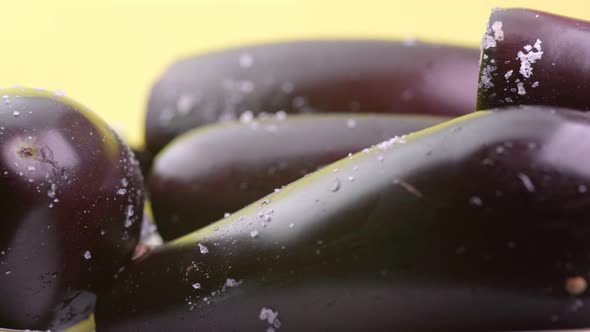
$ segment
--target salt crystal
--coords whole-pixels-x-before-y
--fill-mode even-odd
[[[229,287],[234,287],[238,286],[243,282],[241,281],[237,281],[234,279],[229,278],[227,279],[226,280],[224,286]]]
[[[247,54],[243,54],[239,57],[239,61],[240,67],[245,68],[243,69],[250,68],[253,64],[254,60],[252,56],[252,55],[245,53]]]
[[[119,195],[125,195],[127,191],[126,189],[122,188],[118,190],[117,193]]]
[[[47,193],[47,194],[50,198],[54,198],[56,193],[56,189],[57,189],[56,185],[52,183],[50,188]]]
[[[526,94],[526,90],[524,88],[524,83],[520,82],[522,83],[517,83],[518,93],[520,95],[524,95]]]
[[[528,78],[533,74],[532,64],[541,59],[544,52],[542,51],[541,46],[542,41],[538,38],[533,46],[527,45],[524,48],[527,53],[520,51],[517,53],[517,57],[516,59],[521,61],[519,72],[523,77]]]
[[[259,232],[257,230],[253,230],[250,232],[250,236],[253,238],[257,238],[259,236]]]
[[[18,111],[14,111],[13,114],[15,117],[19,116],[20,114],[20,112]]]
[[[537,81],[536,81],[530,86],[533,88],[535,88],[539,86],[539,82]]]
[[[201,284],[199,283],[196,283],[192,284],[192,287],[195,289],[199,289],[201,288]]]
[[[506,80],[507,78],[507,81],[512,74],[513,74],[513,70],[509,70],[509,72],[508,70],[504,76]]]
[[[518,173],[517,175],[523,184],[527,191],[532,192],[536,191],[535,190],[535,188],[532,182],[529,177],[525,174],[521,173]]]
[[[243,123],[250,123],[254,118],[253,112],[248,110],[248,111],[243,112],[240,116],[239,121]]]
[[[207,254],[209,251],[207,247],[199,243],[197,243],[197,244],[199,248],[200,253],[203,254]]]
[[[121,181],[121,182],[123,186],[123,187],[127,187],[128,185],[128,180],[125,178],[124,177]]]
[[[232,213],[226,213],[228,212],[224,213],[224,216],[222,217],[227,218],[232,215],[230,214]]]
[[[471,205],[478,206],[482,206],[483,204],[483,203],[480,197],[475,196],[471,196],[473,197],[470,197],[469,202]]]
[[[279,312],[277,311],[273,311],[272,309],[263,307],[260,312],[259,317],[260,320],[265,321],[270,325],[275,328],[280,328],[281,324],[280,320],[279,319]]]
[[[90,258],[92,257],[90,251],[85,251],[84,255],[83,255],[86,260],[92,259]]]

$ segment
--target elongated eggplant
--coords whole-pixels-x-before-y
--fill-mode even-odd
[[[445,121],[449,117],[394,115],[295,115],[283,120],[279,113],[279,119],[255,120],[222,124],[195,130],[180,137],[160,154],[148,182],[154,214],[160,234],[168,240],[184,235],[221,218],[226,213],[234,212],[289,183],[321,167],[393,136],[406,134],[427,128]]]
[[[0,327],[23,329],[49,329],[60,330],[89,316],[95,303],[95,293],[110,282],[114,274],[124,265],[130,261],[139,237],[143,205],[143,179],[131,151],[106,124],[88,109],[66,97],[32,89],[17,88],[1,90],[0,118],[0,210],[3,214],[0,241]]]
[[[211,53],[183,60],[170,67],[153,87],[149,98],[146,122],[146,142],[148,150],[155,153],[176,136],[193,128],[225,119],[232,119],[249,110],[255,113],[283,111],[288,112],[382,112],[445,115],[460,115],[473,112],[475,107],[478,61],[478,50],[429,44],[368,40],[325,40],[278,43],[245,47]]]
[[[586,111],[590,109],[590,64],[587,60],[590,55],[590,23],[533,10],[521,9],[497,9],[492,12],[482,43],[482,52],[477,105],[478,111],[500,106],[521,104],[536,105],[548,105],[574,108]]]
[[[590,115],[568,110],[525,107],[499,111],[477,112],[401,138],[395,138],[318,170],[222,220],[164,246],[126,268],[114,287],[98,299],[96,319],[98,331],[158,331],[173,327],[179,330],[218,331],[254,331],[269,328],[278,331],[400,330],[479,331],[590,327],[585,281],[590,272],[590,221],[590,168]]]

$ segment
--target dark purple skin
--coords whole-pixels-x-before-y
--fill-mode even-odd
[[[175,137],[191,129],[221,120],[235,118],[249,109],[255,113],[283,111],[290,113],[332,112],[404,113],[459,116],[474,111],[478,65],[478,51],[473,49],[422,43],[373,40],[319,40],[315,41],[299,41],[249,46],[204,54],[177,62],[164,73],[152,88],[147,107],[146,130],[145,138],[147,149],[156,153]]]
[[[222,218],[225,213],[232,213],[285,185],[343,157],[395,136],[407,134],[433,126],[451,119],[447,117],[411,115],[326,114],[322,115],[292,115],[283,120],[274,118],[245,122],[234,122],[196,129],[179,137],[159,154],[148,181],[153,213],[160,233],[166,241],[189,233]]]
[[[97,115],[66,97],[31,89],[16,88],[0,90],[3,99],[0,104],[0,209],[3,213],[0,240],[0,326],[4,328],[59,330],[86,318],[93,309],[96,292],[108,285],[121,267],[129,262],[138,241],[143,211],[142,177],[132,152]]]
[[[545,105],[567,107],[586,111],[590,110],[590,64],[590,23],[533,10],[523,9],[497,9],[492,12],[488,25],[488,29],[482,42],[482,54],[477,105],[478,111],[502,106],[523,104],[532,105]],[[530,64],[530,71],[526,63]]]
[[[264,307],[278,312],[281,325],[276,331],[528,331],[590,327],[590,290],[566,291],[570,277],[590,279],[590,138],[590,114],[572,110],[527,106],[477,112],[407,136],[404,141],[391,141],[331,164],[219,221],[168,243],[127,267],[110,290],[99,297],[95,314],[98,332],[163,331],[173,328],[179,331],[264,331],[272,325],[258,317]]]

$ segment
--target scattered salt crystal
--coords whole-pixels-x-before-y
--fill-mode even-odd
[[[250,232],[250,236],[253,238],[257,238],[259,236],[259,232],[257,230],[253,230]]]
[[[287,114],[286,112],[281,110],[281,111],[276,112],[275,116],[277,120],[285,120],[287,118]]]
[[[234,287],[238,286],[243,282],[241,281],[236,281],[235,279],[227,278],[224,285],[226,287]]]
[[[52,183],[50,187],[50,188],[47,193],[48,197],[53,198],[55,197],[57,187],[56,185]]]
[[[509,72],[508,70],[504,76],[506,80],[507,78],[507,81],[512,74],[513,74],[513,70],[509,70]]]
[[[504,40],[504,33],[502,29],[503,23],[502,25],[502,21],[496,21],[492,23],[492,28],[494,35],[494,40],[500,42]]]
[[[248,110],[244,112],[240,115],[239,121],[243,123],[250,123],[254,118],[253,112]]]
[[[530,86],[533,88],[535,88],[539,86],[539,82],[537,81],[536,81]]]
[[[480,197],[475,196],[471,196],[473,197],[470,197],[469,202],[471,205],[478,206],[482,206],[483,204],[483,203]]]
[[[117,193],[119,195],[125,195],[127,191],[126,189],[122,188],[118,190]]]
[[[478,84],[480,88],[484,89],[488,89],[492,87],[494,87],[494,85],[492,81],[492,74],[497,68],[496,66],[490,65],[484,65],[486,66],[482,66],[481,74],[479,84]]]
[[[177,101],[176,106],[176,108],[180,114],[188,114],[193,108],[197,102],[198,100],[194,96],[190,95],[181,95]]]
[[[263,307],[259,315],[259,319],[265,321],[270,325],[275,328],[279,328],[281,327],[281,323],[279,319],[279,312],[277,311],[273,311],[272,309]]]
[[[224,216],[222,217],[227,218],[232,215],[230,214],[232,213],[226,213],[228,212],[224,213]]]
[[[199,289],[201,288],[201,284],[197,282],[197,283],[192,284],[192,287],[195,289]]]
[[[529,177],[525,174],[521,173],[518,173],[517,175],[523,184],[527,191],[532,192],[536,191],[535,190],[535,188],[532,182]]]
[[[92,257],[90,251],[85,251],[84,255],[83,255],[86,260],[92,259],[90,258]]]
[[[199,243],[197,243],[197,244],[199,248],[200,253],[203,254],[207,254],[209,251],[207,247]]]
[[[524,83],[520,82],[521,83],[517,83],[518,93],[520,95],[524,95],[526,94],[526,90],[524,88]]]
[[[125,178],[124,177],[121,181],[121,182],[123,186],[123,187],[127,187],[128,185],[128,180]]]
[[[539,39],[537,39],[534,45],[525,45],[524,50],[528,52],[526,54],[521,51],[517,52],[517,60],[520,60],[521,63],[519,72],[523,77],[528,78],[533,74],[533,70],[532,65],[542,58],[543,53],[541,46],[542,41]]]
[[[252,56],[252,55],[245,53],[246,54],[242,54],[239,58],[239,61],[240,67],[245,68],[250,68],[253,64],[254,60]]]
[[[485,34],[484,34],[481,46],[483,50],[487,49],[492,48],[497,46],[497,42],[500,42],[504,40],[504,34],[502,28],[502,21],[496,21],[492,23],[491,29],[488,24],[488,26]]]
[[[378,144],[377,145],[378,148],[383,151],[388,149],[395,144],[404,144],[406,143],[405,139],[405,135],[404,135],[400,137],[397,136],[390,139],[386,141],[382,142]]]
[[[15,110],[13,113],[14,116],[16,117],[20,115],[20,112]]]

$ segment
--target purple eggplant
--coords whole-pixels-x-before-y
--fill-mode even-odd
[[[252,204],[229,217],[169,243],[127,267],[110,290],[99,297],[95,313],[98,331],[159,331],[171,329],[193,331],[423,331],[507,331],[579,328],[590,326],[589,292],[584,285],[590,274],[590,167],[590,115],[572,110],[524,106],[471,114],[404,137],[396,137],[325,167]]]
[[[166,71],[152,88],[148,103],[145,140],[148,151],[156,153],[175,137],[194,128],[226,119],[235,119],[248,110],[254,113],[284,111],[289,113],[340,112],[365,112],[444,115],[456,116],[474,112],[478,65],[478,52],[474,49],[419,43],[370,40],[320,40],[277,43],[243,47],[200,55],[177,62]]]
[[[61,329],[86,318],[92,312],[97,292],[108,285],[120,268],[129,262],[138,241],[143,210],[143,180],[133,153],[97,115],[83,106],[62,95],[31,89],[15,88],[1,90],[0,119],[0,209],[3,213],[0,237],[0,326],[4,328],[29,329]]]

